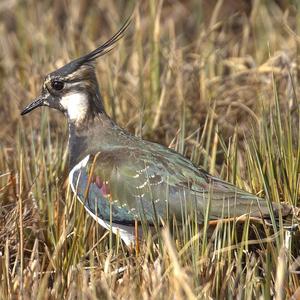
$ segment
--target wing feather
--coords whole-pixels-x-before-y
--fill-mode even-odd
[[[150,144],[156,146],[155,150],[145,148],[123,147],[99,153],[95,164],[95,168],[91,168],[94,159],[90,159],[83,176],[88,176],[90,170],[94,170],[93,176],[97,179],[91,185],[88,202],[92,209],[97,210],[92,202],[98,200],[99,212],[106,220],[113,210],[113,218],[121,222],[132,222],[136,219],[141,220],[145,219],[151,223],[160,218],[165,219],[167,215],[173,215],[180,221],[183,214],[183,209],[196,214],[200,223],[203,219],[208,205],[210,205],[209,218],[214,219],[222,217],[234,217],[249,213],[257,217],[269,215],[269,206],[267,201],[242,190],[231,184],[212,176],[196,167],[188,160],[179,154],[157,144]],[[273,207],[276,213],[281,206],[273,202]],[[109,198],[104,194],[109,190]]]

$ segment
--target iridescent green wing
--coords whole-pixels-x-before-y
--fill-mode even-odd
[[[190,207],[192,202],[196,205],[196,197],[191,201],[190,189],[192,184],[191,172],[187,168],[183,169],[178,164],[174,163],[162,156],[153,155],[150,150],[124,147],[117,149],[99,153],[94,161],[94,165],[90,160],[89,169],[93,174],[91,178],[95,178],[94,182],[98,184],[100,190],[103,186],[104,182],[111,201],[115,207],[128,211],[140,220],[144,219],[148,222],[153,222],[161,218],[165,219],[168,214],[174,215],[178,218],[182,218],[182,208]],[[194,172],[198,172],[196,168]]]
[[[199,223],[203,220],[208,204],[210,204],[209,219],[216,219],[222,217],[232,217],[250,213],[254,216],[269,215],[269,208],[267,202],[228,183],[212,176],[205,172],[198,169],[188,160],[174,151],[156,144],[151,144],[150,148],[147,143],[144,147],[120,147],[99,153],[94,161],[90,160],[89,169],[92,173],[93,183],[100,191],[105,192],[113,208],[132,219],[144,219],[151,223],[160,218],[165,219],[168,215],[174,216],[180,221],[186,212],[196,213]],[[277,210],[278,206],[274,205]]]

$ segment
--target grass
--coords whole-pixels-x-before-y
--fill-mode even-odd
[[[1,139],[0,146],[0,298],[73,299],[148,299],[245,298],[282,299],[299,295],[299,234],[287,234],[282,225],[273,229],[265,225],[259,226],[247,220],[241,225],[236,222],[224,222],[211,229],[205,221],[202,229],[195,225],[196,220],[189,218],[181,229],[176,223],[160,232],[156,241],[150,233],[140,245],[139,252],[125,247],[120,240],[101,228],[89,217],[69,189],[67,182],[67,126],[61,114],[44,109],[25,118],[19,117],[20,109],[38,94],[44,75],[73,58],[92,49],[111,35],[131,12],[135,5],[134,1],[91,1],[83,0],[79,2],[48,1],[4,2],[0,5],[0,92]],[[248,191],[276,202],[282,201],[299,207],[300,134],[299,127],[298,81],[299,13],[298,1],[291,1],[283,11],[273,2],[254,1],[251,12],[228,17],[220,0],[215,8],[209,8],[195,0],[183,1],[143,1],[134,9],[132,25],[125,39],[120,42],[115,50],[97,63],[97,73],[107,112],[122,126],[143,137],[167,145],[191,158],[194,163]]]

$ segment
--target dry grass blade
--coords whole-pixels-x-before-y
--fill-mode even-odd
[[[188,282],[188,277],[187,275],[181,267],[179,261],[177,254],[177,251],[173,242],[170,234],[168,230],[164,228],[163,234],[163,238],[166,248],[168,254],[170,258],[170,262],[173,275],[175,280],[174,285],[173,285],[176,291],[175,293],[175,297],[182,298],[195,300],[196,298],[192,289],[189,283]]]
[[[297,1],[193,1],[176,1],[148,0],[139,2],[132,17],[131,35],[121,40],[129,21],[110,39],[124,18],[132,13],[133,1],[55,1],[52,6],[46,1],[26,1],[2,1],[0,5],[0,235],[0,299],[30,298],[45,299],[150,299],[201,298],[218,299],[239,298],[244,299],[299,298],[300,245],[298,232],[292,232],[289,239],[286,238],[286,226],[299,227],[300,172],[299,51],[299,28],[300,8]],[[271,214],[271,219],[262,222],[244,216],[233,220],[210,221],[207,214],[201,227],[192,216],[180,224],[170,216],[170,228],[154,234],[145,230],[145,240],[141,240],[135,249],[129,249],[109,232],[105,231],[86,215],[84,208],[73,195],[67,183],[67,126],[57,112],[34,113],[28,118],[20,119],[20,109],[38,94],[44,76],[70,60],[96,47],[99,40],[109,41],[90,55],[90,59],[102,54],[118,41],[117,48],[109,57],[100,57],[96,68],[105,107],[119,125],[148,139],[175,148],[204,169],[260,197],[294,206],[294,213],[287,218]]]

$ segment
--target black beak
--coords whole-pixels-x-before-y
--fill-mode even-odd
[[[21,115],[24,115],[30,112],[36,108],[40,106],[46,105],[44,103],[45,98],[44,100],[44,98],[40,96],[31,103],[25,107],[21,113]]]

